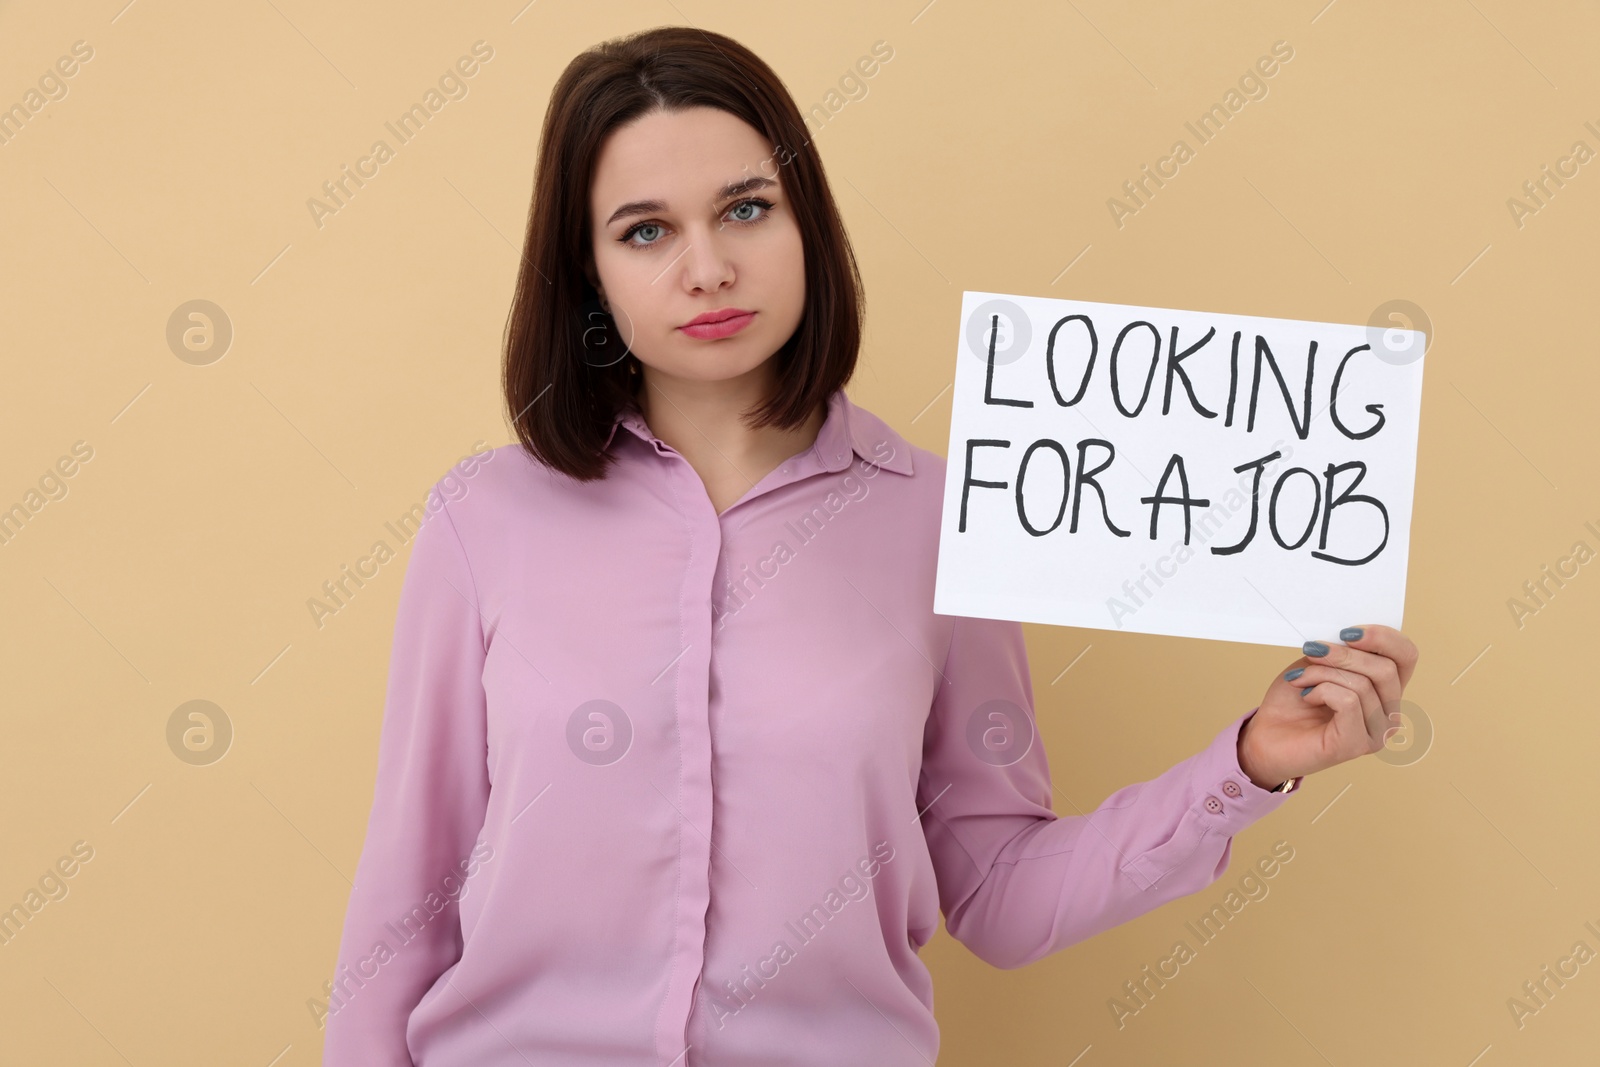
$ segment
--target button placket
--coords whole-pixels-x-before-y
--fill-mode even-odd
[[[686,649],[678,661],[674,707],[678,727],[680,771],[677,790],[666,789],[666,798],[678,810],[678,910],[674,918],[672,956],[666,991],[656,1018],[657,1051],[665,1062],[674,1058],[681,1064],[704,970],[712,892],[712,840],[720,834],[714,818],[713,740],[711,736],[711,651],[716,641],[710,598],[724,546],[723,529],[697,474],[680,454],[656,440],[657,449],[684,462],[675,472],[677,506],[688,524],[691,543],[688,574],[679,606]]]

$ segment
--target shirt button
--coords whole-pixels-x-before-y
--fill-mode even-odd
[[[1231,780],[1228,780],[1223,783],[1222,788],[1223,792],[1230,797],[1236,798],[1241,795],[1241,788],[1237,783]]]
[[[1213,795],[1208,795],[1205,799],[1205,806],[1208,811],[1214,814],[1221,814],[1224,810],[1222,802]]]

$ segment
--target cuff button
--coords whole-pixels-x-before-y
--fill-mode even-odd
[[[1223,792],[1230,797],[1236,798],[1240,796],[1242,791],[1240,786],[1232,780],[1228,780],[1223,783],[1222,788]]]
[[[1205,806],[1208,811],[1214,814],[1219,814],[1223,812],[1224,808],[1222,802],[1213,795],[1208,795],[1205,799]]]

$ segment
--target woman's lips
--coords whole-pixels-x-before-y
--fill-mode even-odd
[[[678,327],[682,332],[699,339],[715,339],[730,336],[740,331],[753,320],[754,311],[713,323],[705,323]]]

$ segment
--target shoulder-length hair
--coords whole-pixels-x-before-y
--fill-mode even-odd
[[[865,305],[859,271],[820,160],[799,109],[775,73],[749,49],[724,35],[685,27],[662,27],[603,42],[575,57],[558,79],[546,110],[521,263],[506,329],[502,381],[507,410],[522,447],[536,460],[581,481],[603,478],[614,458],[603,447],[622,408],[636,405],[643,374],[637,357],[627,352],[614,320],[601,310],[586,271],[593,266],[589,197],[598,154],[611,131],[650,112],[704,106],[722,109],[745,121],[775,146],[772,159],[761,164],[767,178],[779,174],[804,242],[805,299],[802,317],[794,333],[775,354],[778,385],[771,396],[746,416],[748,426],[797,427],[851,377],[857,360]]]

